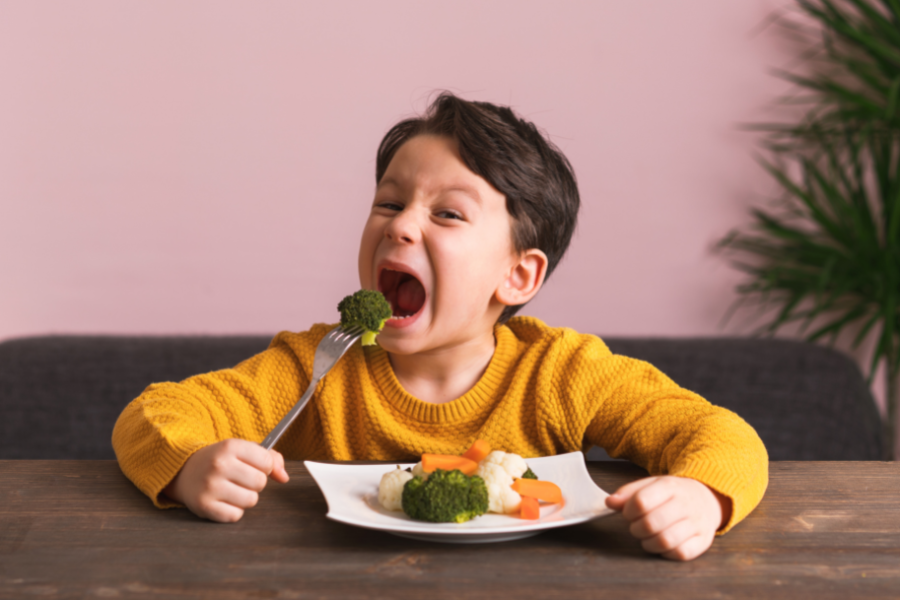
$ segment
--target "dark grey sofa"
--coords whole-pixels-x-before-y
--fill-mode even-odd
[[[120,411],[151,382],[177,381],[198,373],[229,367],[265,349],[271,336],[149,337],[100,336],[45,336],[6,340],[0,344],[0,459],[114,459],[110,443],[111,430]],[[880,429],[875,405],[857,366],[848,357],[829,349],[797,341],[740,338],[656,339],[604,338],[612,351],[651,362],[682,386],[697,392],[712,402],[735,411],[756,428],[767,447],[772,460],[876,460],[881,458]],[[588,458],[601,459],[606,454],[594,448]]]

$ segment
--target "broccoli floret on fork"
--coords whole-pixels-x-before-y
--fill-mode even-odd
[[[375,338],[382,329],[386,321],[392,317],[392,308],[381,292],[370,290],[360,290],[355,293],[346,297],[339,302],[338,309],[341,315],[341,326],[345,328],[353,326],[361,326],[366,330],[361,339],[362,346],[376,345]]]

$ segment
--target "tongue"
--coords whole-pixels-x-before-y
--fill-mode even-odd
[[[399,285],[397,289],[396,300],[398,307],[405,312],[414,313],[418,311],[424,303],[425,297],[425,292],[420,282],[414,278],[410,278]]]

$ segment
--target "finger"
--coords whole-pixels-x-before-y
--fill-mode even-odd
[[[268,480],[266,474],[262,471],[239,460],[235,460],[228,470],[224,475],[227,480],[236,485],[255,492],[258,492],[265,488]]]
[[[674,496],[675,491],[675,487],[670,479],[657,479],[636,491],[628,500],[622,510],[622,514],[627,520],[632,522],[637,520],[668,501]]]
[[[606,502],[609,507],[615,510],[622,510],[626,502],[639,490],[653,483],[658,478],[654,477],[648,477],[631,482],[617,489],[614,493],[607,497]]]
[[[229,523],[238,521],[243,515],[244,510],[230,504],[209,498],[204,498],[194,506],[189,506],[192,512],[203,518],[218,522]]]
[[[224,502],[220,502],[215,505],[214,513],[213,511],[207,518],[214,521],[222,523],[233,523],[238,521],[242,518],[244,511],[239,508]]]
[[[228,440],[236,442],[233,446],[234,455],[243,462],[261,471],[267,475],[271,473],[273,465],[272,457],[269,450],[265,449],[261,445],[245,440]]]
[[[676,548],[660,555],[671,560],[686,561],[692,560],[702,555],[712,545],[712,538],[705,538],[699,534],[688,539]]]
[[[676,499],[670,498],[669,500],[651,510],[651,511],[632,521],[629,530],[636,538],[643,540],[655,536],[688,516],[688,511],[682,509]]]
[[[241,509],[246,509],[255,506],[258,502],[259,494],[255,491],[233,483],[229,481],[225,481],[216,487],[212,497],[217,501],[226,503]]]
[[[270,450],[273,460],[273,467],[271,475],[275,480],[281,483],[285,483],[289,480],[289,476],[286,470],[283,455],[275,450]]]
[[[649,537],[643,538],[641,544],[645,551],[656,554],[672,551],[682,545],[684,542],[698,534],[696,527],[686,518],[672,524],[661,531]]]

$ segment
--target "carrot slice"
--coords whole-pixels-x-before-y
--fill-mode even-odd
[[[523,496],[521,500],[520,509],[520,517],[523,519],[535,520],[540,518],[540,508],[538,500],[532,497]]]
[[[485,440],[477,439],[472,445],[462,456],[476,462],[477,463],[484,459],[491,451],[489,444]]]
[[[430,473],[437,469],[449,471],[457,469],[468,475],[473,475],[478,468],[478,463],[462,456],[434,454],[422,454],[422,465],[423,469],[426,473]]]
[[[562,496],[561,489],[555,484],[549,481],[517,478],[512,485],[512,489],[524,497],[529,497],[553,503],[558,503],[562,501]]]

